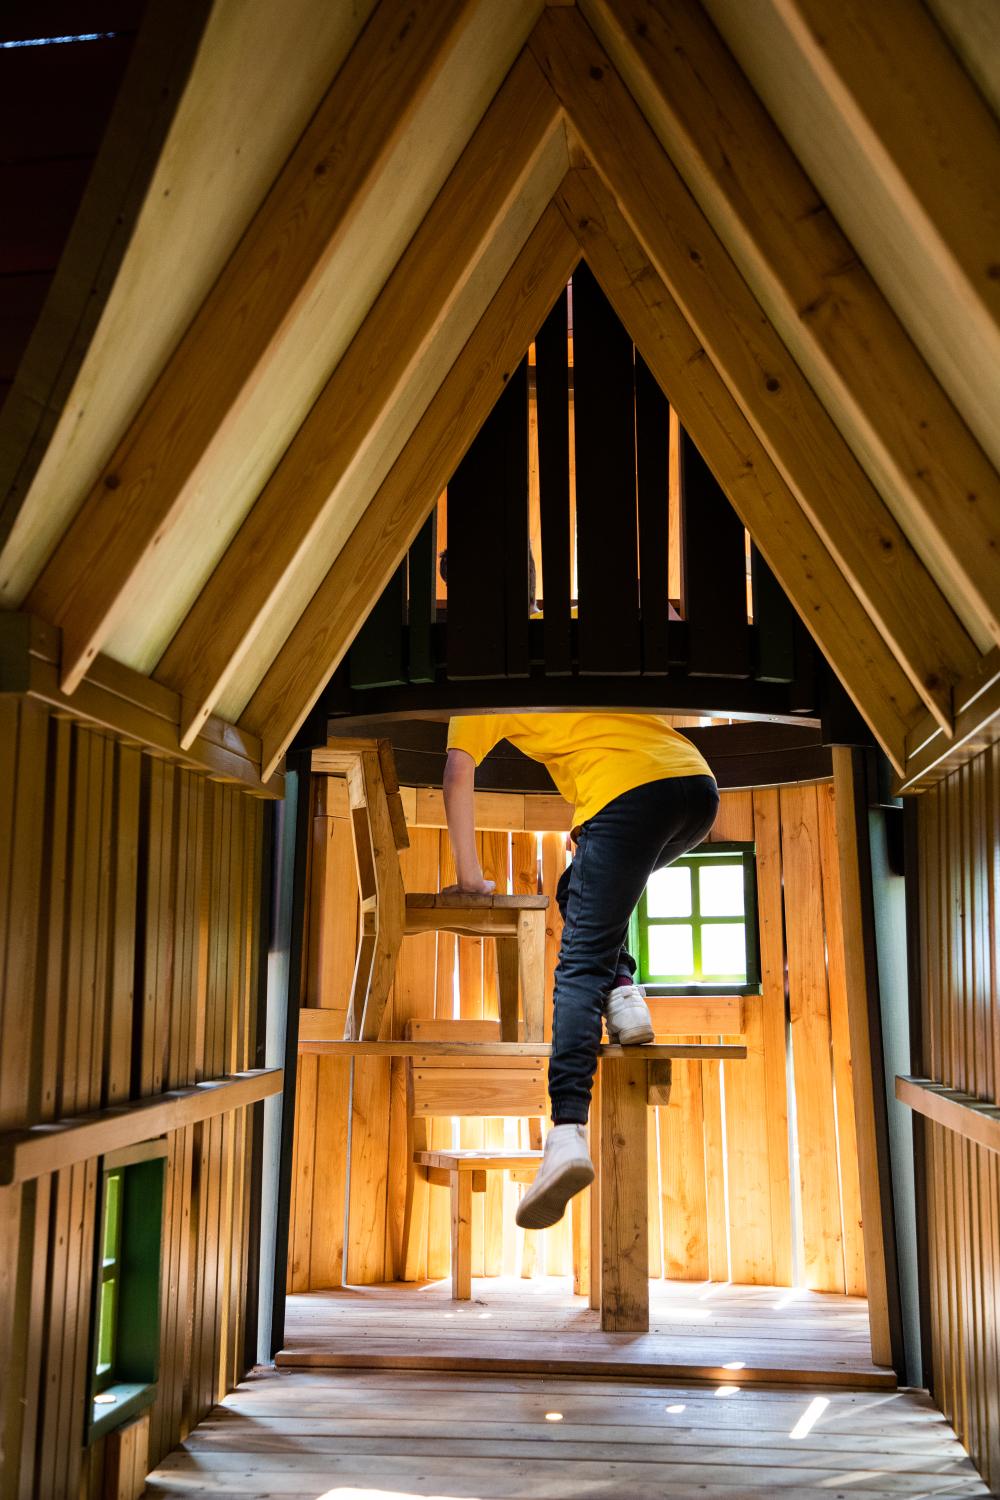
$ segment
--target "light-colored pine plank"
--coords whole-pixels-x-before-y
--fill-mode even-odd
[[[648,11],[640,30],[623,0],[597,0],[583,8],[680,173],[775,324],[777,330],[932,573],[983,650],[1000,635],[991,539],[1000,529],[1000,493],[986,457],[926,365],[871,273],[854,251],[703,11],[682,1]],[[889,56],[900,50],[900,32],[894,31]],[[749,194],[744,183],[752,177],[758,186]],[[728,101],[724,112],[714,106],[722,96]]]
[[[248,724],[266,726],[267,749],[264,758],[269,768],[274,765],[349,645],[370,603],[377,598],[424,520],[428,507],[424,495],[438,495],[502,388],[504,375],[521,356],[578,258],[578,247],[556,208],[545,210],[462,352],[427,409],[419,428],[406,446],[254,694],[244,714]],[[455,410],[462,410],[461,423],[455,425]]]
[[[824,916],[833,1066],[836,1095],[837,1134],[844,1242],[845,1290],[851,1295],[866,1295],[860,1185],[844,958],[844,944],[833,782],[817,785]]]
[[[828,985],[824,949],[821,863],[816,788],[811,786],[780,789],[781,828],[790,1011],[806,1285],[819,1290],[844,1291],[843,1245],[834,1112]]]
[[[158,665],[157,674],[184,694],[187,711],[184,738],[190,739],[224,689],[274,598],[307,586],[301,575],[311,553],[334,558],[363,512],[365,501],[401,444],[398,409],[405,400],[412,425],[473,327],[484,293],[480,285],[497,254],[494,241],[522,233],[524,212],[519,205],[529,179],[541,172],[550,192],[567,166],[564,138],[555,139],[560,125],[558,106],[530,56],[521,56],[355,337]],[[294,529],[286,525],[290,505],[298,518]]]

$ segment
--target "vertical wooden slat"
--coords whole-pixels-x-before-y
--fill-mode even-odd
[[[868,1026],[868,989],[865,957],[852,752],[843,746],[833,748],[835,794],[846,978],[865,1249],[865,1266],[873,1362],[890,1366],[892,1359],[885,1257],[883,1242],[874,1113],[874,1082]]]
[[[709,1276],[709,1261],[702,1065],[698,1062],[678,1060],[674,1063],[670,1102],[656,1111],[659,1120],[663,1240],[663,1275],[668,1279],[702,1280]],[[681,1041],[700,1039],[683,1037]]]
[[[356,688],[403,685],[406,681],[407,666],[404,649],[404,625],[406,610],[406,565],[405,560],[393,574],[362,625],[349,653],[349,672],[351,686]]]
[[[754,676],[758,682],[792,682],[795,674],[795,613],[785,594],[757,548],[751,544],[751,570],[754,634],[756,645]]]
[[[781,864],[779,796],[777,789],[765,789],[753,792],[753,824],[756,854],[762,992],[759,1007],[751,1006],[751,1019],[759,1014],[764,1053],[763,1078],[770,1186],[769,1203],[775,1285],[791,1285],[793,1274],[790,1167],[786,1063],[785,967]]]
[[[573,337],[579,617],[579,672],[633,674],[641,669],[636,521],[634,372],[632,343],[588,267],[581,263],[573,277]]]
[[[543,640],[546,675],[567,675],[571,672],[570,557],[569,424],[567,295],[563,293],[543,324],[536,340],[536,365],[539,465],[539,494],[544,594]]]
[[[530,586],[529,540],[528,362],[526,356],[511,375],[498,404],[505,424],[503,451],[504,458],[502,503],[504,563],[504,604],[505,668],[507,677],[527,677],[529,667],[529,615],[534,593]]]
[[[665,674],[669,669],[668,623],[669,615],[669,445],[670,411],[669,404],[640,354],[635,352],[635,409],[640,591],[642,642],[642,669],[644,674]]]
[[[685,617],[689,625],[688,670],[693,675],[743,678],[750,675],[749,633],[746,614],[744,528],[710,469],[686,432],[681,433],[681,486],[685,556]]]
[[[491,1173],[487,1175],[486,1191],[483,1195],[483,1276],[501,1275],[503,1256],[503,1179],[499,1173]],[[499,831],[482,834],[482,865],[484,878],[494,880],[497,894],[505,894],[508,890],[508,867],[510,856],[510,835]],[[499,1002],[497,964],[497,944],[489,939],[483,945],[483,1019],[494,1020],[499,1019]],[[485,1118],[483,1122],[483,1146],[487,1149],[502,1149],[504,1142],[504,1121],[499,1118]]]
[[[819,841],[829,994],[831,1036],[837,1127],[837,1143],[844,1243],[845,1289],[848,1295],[866,1296],[861,1199],[850,1043],[838,849],[833,783],[819,784],[816,789],[819,819]]]
[[[780,802],[792,1051],[794,1068],[806,1286],[814,1290],[844,1292],[844,1270],[833,1095],[828,987],[824,952],[822,890],[818,815],[815,787],[782,787]]]
[[[411,683],[428,683],[434,681],[435,670],[431,627],[436,618],[437,527],[436,512],[432,512],[411,546],[408,556],[408,652],[407,675]]]

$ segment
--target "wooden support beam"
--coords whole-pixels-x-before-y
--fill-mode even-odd
[[[978,395],[976,419],[993,417],[988,440],[995,462],[998,456],[995,370],[1000,359],[1000,293],[995,250],[1000,234],[1000,205],[996,190],[1000,169],[1000,132],[995,118],[926,8],[901,0],[881,0],[877,6],[850,0],[834,9],[823,0],[769,0],[759,9],[772,12],[796,54],[794,66],[823,114],[830,109],[838,127],[819,142],[825,153],[841,151],[840,172],[847,170],[853,195],[865,206],[866,232],[862,239],[846,224],[860,253],[875,264],[888,251],[903,269],[909,297],[926,289],[933,304],[919,319],[919,341],[928,348],[934,322],[951,320],[967,342],[947,351],[966,365],[966,380],[987,371],[987,388]],[[778,66],[789,66],[784,44],[774,58]],[[766,31],[773,23],[762,15]]]
[[[635,1055],[645,1049],[629,1047],[623,1057],[605,1059],[601,1069],[600,1107],[601,1327],[604,1332],[647,1332],[649,1326],[647,1160],[647,1063]]]
[[[380,489],[262,681],[243,715],[248,725],[259,725],[265,742],[264,762],[273,768],[352,641],[359,624],[401,560],[444,486],[572,271],[580,252],[559,211],[551,205],[543,215]]]
[[[950,687],[972,666],[977,649],[840,434],[678,174],[593,33],[575,10],[546,11],[532,35],[531,47],[560,98],[589,158],[616,196],[631,228],[711,361],[715,364],[795,497],[917,691],[946,731],[950,730]]]
[[[0,1134],[0,1187],[24,1182],[127,1146],[247,1106],[282,1091],[283,1069],[267,1068],[221,1077],[74,1118],[67,1118]]]
[[[889,1292],[883,1240],[882,1209],[873,1089],[884,1085],[874,1077],[869,1028],[869,996],[862,909],[861,876],[857,842],[855,792],[851,748],[833,748],[836,821],[844,944],[844,970],[847,998],[866,1275],[873,1363],[888,1366],[893,1363],[888,1301]]]
[[[551,1044],[536,1042],[412,1041],[391,1040],[312,1040],[303,1044],[300,1050],[318,1054],[349,1057],[382,1056],[425,1058],[547,1058],[551,1053]],[[654,1043],[645,1045],[624,1047],[617,1044],[601,1044],[598,1056],[615,1058],[632,1056],[659,1061],[675,1058],[726,1061],[743,1060],[747,1054],[746,1046],[738,1043]]]
[[[548,195],[568,166],[559,106],[529,53],[517,62],[369,314],[158,665],[156,676],[182,693],[185,703],[184,742],[189,743],[253,643],[274,600],[295,584],[296,568],[318,546],[329,559],[335,557],[359,520],[379,474],[376,464],[387,443],[396,441],[401,401],[414,425],[464,338],[463,328],[486,256],[496,257],[500,240],[511,243],[508,266],[525,227],[518,203],[530,178],[542,167],[540,191]]]
[[[758,545],[779,582],[897,768],[903,766],[905,731],[921,713],[920,700],[713,364],[633,233],[614,199],[593,171],[577,170],[569,175],[557,198],[591,265],[654,375]]]
[[[473,14],[473,0],[413,0],[404,27],[394,5],[378,6],[270,193],[29,595],[28,606],[64,629],[61,686],[73,692],[107,638],[135,599],[142,564],[194,499],[205,458],[317,288],[338,247],[362,209],[385,164]]]
[[[1000,1155],[1000,1106],[929,1079],[896,1076],[895,1093],[898,1100],[933,1122]]]
[[[123,742],[140,745],[157,757],[172,760],[188,768],[205,772],[213,779],[237,784],[256,795],[274,799],[284,796],[284,775],[279,773],[262,782],[259,774],[261,749],[259,737],[214,717],[208,719],[188,749],[181,748],[179,733],[180,699],[175,692],[102,654],[92,664],[78,690],[70,697],[59,688],[59,630],[27,614],[0,614],[0,693],[19,693],[46,705],[61,715],[105,729]]]
[[[997,585],[997,539],[1000,534],[1000,488],[996,473],[802,168],[701,7],[679,0],[634,5],[631,0],[583,0],[581,8],[617,66],[663,146],[787,345],[926,565],[940,583],[981,649],[1000,637],[1000,589]],[[917,132],[920,154],[937,160],[939,153],[925,132]],[[956,180],[949,162],[947,208],[955,213],[960,196],[951,193]],[[864,25],[882,25],[885,11],[871,17],[865,7]],[[976,274],[984,262],[981,239],[976,248]],[[851,53],[867,65],[871,48]],[[882,85],[885,73],[880,64],[870,75]],[[971,245],[970,224],[962,220],[963,238]],[[828,6],[823,7],[823,31],[828,33]],[[846,24],[844,8],[837,13],[836,25]]]
[[[945,737],[930,715],[926,715],[908,735],[905,767],[896,787],[897,793],[921,790],[936,783],[1000,739],[1000,649],[995,649],[981,659],[978,670],[954,690],[954,732],[951,740]]]

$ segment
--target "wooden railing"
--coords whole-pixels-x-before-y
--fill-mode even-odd
[[[0,1187],[22,1183],[93,1158],[254,1103],[282,1091],[284,1070],[270,1067],[205,1081],[73,1118],[66,1118],[0,1134]]]
[[[895,1086],[896,1098],[924,1117],[969,1140],[1000,1154],[1000,1105],[981,1100],[965,1092],[928,1079],[897,1076]]]

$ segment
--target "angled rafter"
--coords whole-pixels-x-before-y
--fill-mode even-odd
[[[557,198],[588,262],[653,373],[822,650],[897,767],[903,762],[906,729],[920,713],[920,700],[799,505],[646,255],[616,202],[593,170],[571,172]]]
[[[184,743],[190,743],[254,640],[270,604],[294,582],[296,567],[318,546],[327,557],[338,554],[377,484],[377,473],[367,491],[359,480],[368,475],[398,430],[400,405],[415,423],[439,380],[463,324],[472,315],[467,292],[488,254],[496,256],[498,236],[509,245],[504,270],[520,247],[523,214],[515,210],[526,184],[542,163],[544,202],[565,172],[567,162],[561,110],[532,57],[525,52],[515,66],[355,338],[159,664],[155,676],[181,692],[185,700]]]
[[[923,700],[946,731],[950,730],[950,688],[976,660],[977,650],[801,373],[652,132],[593,33],[575,10],[546,11],[530,42],[595,167],[612,188],[649,259],[760,438],[783,477]]]
[[[71,692],[136,595],[141,564],[162,539],[195,490],[200,465],[308,297],[372,187],[378,174],[459,38],[473,10],[472,0],[414,0],[403,27],[396,6],[378,7],[251,226],[29,595],[28,607],[63,629],[62,686]]]
[[[683,0],[583,0],[582,8],[684,180],[743,271],[781,335],[930,570],[946,590],[981,648],[1000,638],[1000,588],[997,581],[1000,540],[1000,484],[991,465],[840,230],[704,12]]]
[[[273,768],[348,648],[361,622],[396,568],[500,392],[508,376],[534,336],[579,257],[579,249],[558,208],[549,205],[402,452],[254,694],[244,715],[247,726],[259,725],[265,740],[263,760]]]

